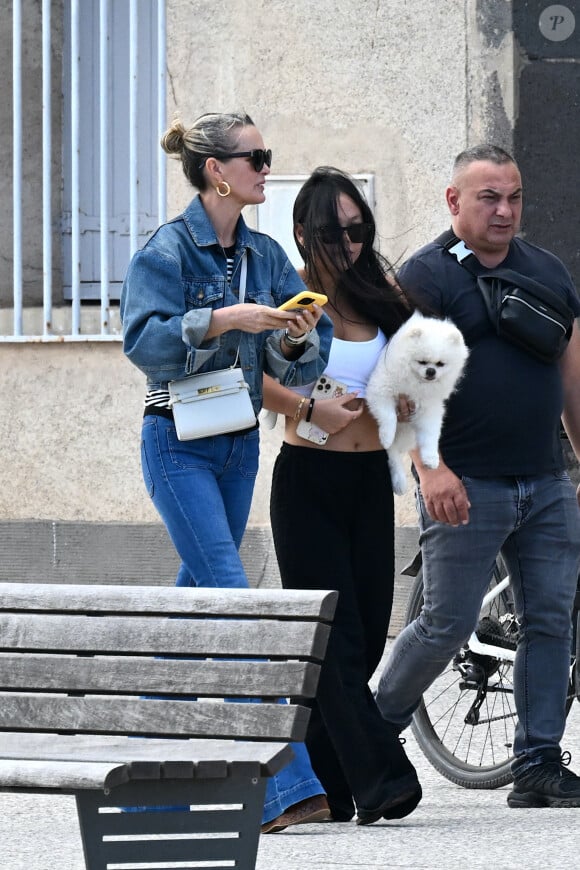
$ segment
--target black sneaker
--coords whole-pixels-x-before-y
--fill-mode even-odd
[[[556,759],[532,766],[514,779],[514,786],[507,798],[508,805],[512,808],[573,807],[580,807],[580,777],[566,768],[571,759],[570,752],[565,752]]]

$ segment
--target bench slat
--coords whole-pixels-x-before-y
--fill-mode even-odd
[[[135,694],[173,693],[198,696],[313,697],[319,677],[320,666],[310,662],[288,661],[280,662],[236,661],[155,659],[129,656],[100,658],[40,654],[0,653],[0,690],[17,689],[24,691],[50,690]]]
[[[217,741],[210,738],[173,739],[87,734],[67,735],[37,732],[24,735],[20,732],[1,732],[0,737],[3,758],[38,760],[44,758],[63,761],[82,760],[102,762],[133,762],[143,760],[159,760],[179,762],[190,759],[197,767],[205,760],[229,765],[235,762],[245,762],[258,759],[262,764],[282,751],[287,743],[258,741],[223,740]]]
[[[251,616],[255,615],[285,618],[318,619],[330,622],[334,615],[338,592],[325,590],[317,591],[266,589],[211,589],[176,587],[60,584],[0,583],[0,609],[79,611],[89,611],[98,613],[135,612],[155,612],[174,615],[188,614],[228,616]]]
[[[170,740],[91,735],[22,734],[8,732],[1,735],[3,761],[0,761],[0,787],[5,788],[32,788],[37,770],[33,765],[41,765],[49,784],[43,784],[44,788],[75,788],[74,782],[86,781],[84,788],[113,788],[131,779],[222,779],[240,769],[241,765],[258,764],[261,776],[273,776],[292,758],[292,751],[288,744],[225,740]]]
[[[288,740],[300,741],[304,739],[309,713],[307,709],[298,705],[255,703],[226,703],[207,701],[179,701],[97,696],[85,697],[56,697],[49,695],[0,694],[0,729],[81,732],[162,735],[188,735],[201,737]]]
[[[8,761],[1,759],[0,764],[0,779],[3,790],[34,788],[36,790],[55,789],[53,790],[104,789],[109,779],[118,785],[129,781],[129,774],[125,765],[115,766],[106,763],[33,761],[25,760]]]
[[[188,779],[221,779],[239,773],[269,776],[277,772],[290,760],[292,752],[287,744],[261,742],[197,740],[192,741],[127,739],[122,743],[116,738],[85,737],[44,735],[27,735],[25,744],[28,757],[22,758],[22,734],[5,734],[2,739],[7,738],[0,763],[0,781],[3,790],[28,789],[44,789],[63,790],[115,788],[131,780]],[[109,747],[106,740],[113,741]]]
[[[56,650],[66,652],[84,651],[88,653],[109,652],[144,653],[158,655],[173,654],[215,656],[275,656],[323,658],[329,631],[329,626],[306,622],[289,622],[259,619],[248,621],[215,619],[206,620],[170,619],[166,617],[112,616],[105,618],[86,616],[34,614],[5,614],[0,615],[0,648],[6,650],[17,648],[31,650]]]
[[[236,837],[225,838],[198,838],[195,842],[195,858],[196,864],[191,866],[216,868],[226,870],[237,865],[233,863],[239,854],[239,844]],[[163,867],[169,870],[179,870],[183,865],[178,859],[183,858],[183,843],[178,840],[170,841],[164,841],[157,839],[151,839],[147,844],[147,858],[154,867]],[[138,867],[143,865],[131,863],[135,857],[135,842],[120,839],[112,843],[103,843],[103,856],[116,866]],[[154,863],[161,859],[164,863]],[[172,859],[175,863],[169,864]]]

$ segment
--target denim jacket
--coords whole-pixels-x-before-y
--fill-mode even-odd
[[[234,364],[239,347],[239,361],[248,384],[256,413],[260,410],[262,401],[262,375],[264,371],[286,385],[297,386],[313,382],[325,369],[332,336],[332,323],[324,314],[304,346],[304,351],[297,361],[287,361],[279,349],[283,330],[251,334],[236,329],[205,341],[213,309],[237,303],[242,255],[247,251],[247,277],[245,301],[276,307],[305,287],[280,245],[267,235],[249,229],[241,216],[237,224],[235,255],[231,285],[226,281],[226,257],[200,199],[197,195],[181,215],[161,226],[132,259],[123,286],[120,311],[123,327],[124,351],[130,361],[146,374],[149,389],[164,387],[167,382],[198,371],[218,370]]]

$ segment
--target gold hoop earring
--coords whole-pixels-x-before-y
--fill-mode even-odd
[[[231,192],[231,188],[229,184],[225,181],[220,181],[216,187],[216,191],[218,195],[223,198],[227,197]],[[219,187],[224,185],[226,189],[224,193]]]

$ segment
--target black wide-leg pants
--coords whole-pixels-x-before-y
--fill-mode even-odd
[[[372,809],[380,804],[389,782],[414,771],[399,741],[397,732],[383,720],[367,683],[379,664],[384,650],[393,599],[394,571],[394,503],[385,451],[358,453],[333,452],[284,444],[275,464],[271,494],[271,523],[283,587],[287,588],[339,590],[339,600],[306,740],[313,766],[326,790],[335,820],[347,820],[354,814],[353,798],[358,808]]]

